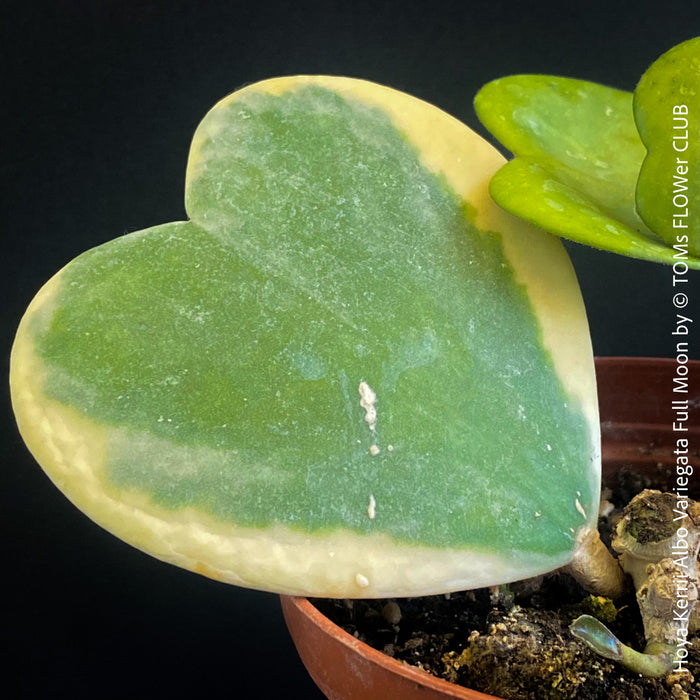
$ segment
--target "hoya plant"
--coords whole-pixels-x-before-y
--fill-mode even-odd
[[[84,253],[56,274],[38,293],[20,323],[11,357],[12,401],[20,430],[32,453],[58,487],[92,519],[124,540],[161,559],[225,582],[276,592],[327,597],[387,597],[431,594],[508,583],[566,566],[592,589],[620,592],[624,574],[599,539],[596,528],[600,486],[600,444],[593,358],[583,303],[571,263],[548,221],[500,208],[497,187],[531,152],[510,163],[479,135],[435,107],[395,90],[356,79],[300,75],[253,84],[225,98],[207,114],[195,133],[187,168],[185,199],[188,219],[131,233]],[[565,182],[564,208],[607,189],[567,162],[556,170]],[[600,209],[632,230],[628,201],[614,209],[607,199]],[[670,262],[656,236],[645,229],[643,248]],[[533,164],[554,160],[534,138]],[[598,221],[595,206],[578,212],[580,222]],[[531,90],[522,100],[536,106],[541,98]],[[591,189],[573,196],[571,182]],[[566,96],[565,83],[553,88]]]

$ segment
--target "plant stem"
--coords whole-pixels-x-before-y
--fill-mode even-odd
[[[624,592],[627,586],[626,577],[618,563],[600,539],[597,529],[590,529],[580,539],[578,549],[572,561],[565,567],[565,571],[575,578],[586,590],[596,595],[600,595],[613,599],[619,598]]]

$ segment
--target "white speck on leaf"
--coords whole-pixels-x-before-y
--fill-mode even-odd
[[[367,508],[368,515],[370,519],[374,519],[376,515],[376,501],[373,495],[370,493],[369,501],[368,510]]]
[[[377,398],[375,393],[365,381],[361,381],[358,388],[359,393],[361,398],[360,403],[361,407],[365,410],[365,421],[371,430],[375,430],[377,419],[377,411],[375,406],[376,398]]]

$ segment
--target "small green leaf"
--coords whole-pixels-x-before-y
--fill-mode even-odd
[[[605,658],[616,661],[620,661],[624,658],[623,649],[624,646],[606,626],[601,621],[594,617],[589,615],[582,615],[574,620],[569,629],[574,636],[584,642],[594,651]]]
[[[672,670],[675,647],[664,644],[656,644],[648,645],[644,653],[638,651],[624,644],[598,619],[589,615],[582,615],[572,622],[569,628],[573,636],[581,640],[594,651],[602,657],[618,662],[632,671],[647,677],[659,677],[667,674]]]
[[[697,168],[700,158],[700,142],[697,119],[700,114],[700,38],[695,38],[678,45],[659,58],[642,77],[634,95],[634,116],[642,139],[648,151],[640,172],[636,193],[638,210],[643,220],[671,246],[686,243],[693,256],[700,256],[700,173]]]

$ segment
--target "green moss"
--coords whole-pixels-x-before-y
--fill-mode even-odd
[[[677,515],[673,508],[677,506],[677,498],[672,493],[655,494],[654,499],[637,498],[630,502],[624,511],[629,523],[629,534],[641,544],[656,543],[667,539],[673,536],[678,528],[678,521],[673,518]]]
[[[600,596],[595,596],[591,595],[584,599],[580,607],[582,612],[586,613],[609,625],[616,621],[619,611],[611,599]]]

